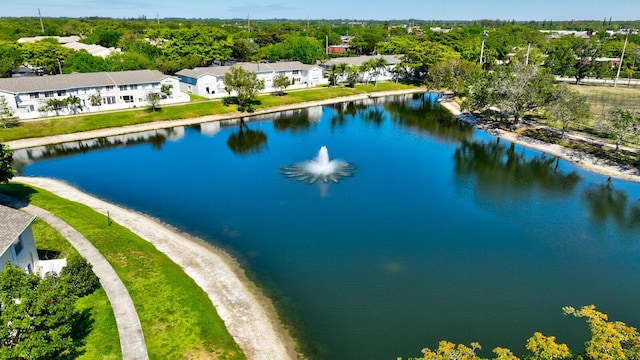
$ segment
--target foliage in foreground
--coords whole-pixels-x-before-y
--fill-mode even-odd
[[[7,183],[14,175],[16,171],[12,168],[13,156],[13,151],[7,146],[0,144],[0,183]]]
[[[566,344],[557,344],[554,336],[546,336],[538,332],[527,340],[526,348],[531,352],[523,358],[533,360],[566,359],[618,360],[631,360],[640,358],[640,334],[637,329],[628,326],[624,323],[617,321],[609,321],[607,315],[596,310],[595,305],[588,305],[578,310],[572,307],[563,307],[564,314],[586,319],[591,332],[591,339],[585,343],[584,353],[572,354]],[[426,348],[422,350],[424,356],[412,360],[478,360],[483,359],[475,353],[482,348],[479,343],[471,343],[469,347],[463,344],[456,344],[446,341],[441,341],[437,349],[433,350]],[[493,350],[495,360],[520,360],[508,349],[498,347]]]
[[[92,322],[88,311],[75,311],[75,303],[79,298],[93,293],[100,285],[88,262],[76,258],[72,269],[58,277],[49,276],[42,278],[36,274],[28,274],[18,267],[8,265],[0,275],[0,345],[0,358],[7,359],[13,358],[38,359],[73,359],[82,354],[85,339],[91,329]],[[89,288],[85,288],[80,292],[74,289],[75,284],[89,280],[95,284]],[[78,278],[78,274],[82,274],[82,279]]]

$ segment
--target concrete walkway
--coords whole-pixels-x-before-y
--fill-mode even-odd
[[[122,282],[115,271],[104,257],[85,237],[63,220],[51,213],[41,208],[25,203],[4,195],[0,193],[0,202],[27,212],[36,216],[46,222],[66,238],[69,242],[93,267],[93,271],[97,276],[110,301],[114,314],[119,334],[122,356],[123,360],[147,360],[148,356],[145,342],[139,318],[131,298]]]

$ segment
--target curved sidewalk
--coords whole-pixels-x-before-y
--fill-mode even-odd
[[[55,215],[41,208],[25,203],[4,195],[0,193],[0,200],[4,203],[27,212],[38,217],[50,225],[66,238],[69,242],[93,267],[93,271],[99,277],[100,282],[108,297],[113,310],[119,334],[122,356],[123,360],[148,360],[147,350],[139,318],[131,298],[122,282],[115,271],[101,253],[81,234],[67,223]]]

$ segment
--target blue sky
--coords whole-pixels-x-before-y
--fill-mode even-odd
[[[382,20],[414,18],[424,20],[440,19],[455,20],[496,19],[535,20],[574,20],[584,19],[599,20],[611,17],[616,20],[640,20],[640,0],[603,1],[599,0],[459,0],[452,1],[434,0],[228,0],[26,0],[0,0],[0,16],[36,16],[39,7],[45,17],[76,17],[95,16],[119,18],[145,16],[149,18],[164,17],[201,18],[244,18],[248,15],[255,19],[285,18],[294,19],[375,19]]]

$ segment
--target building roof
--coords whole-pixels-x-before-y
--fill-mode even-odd
[[[11,245],[28,226],[32,223],[36,216],[2,205],[0,205],[0,254],[4,254]]]
[[[325,62],[323,65],[328,67],[340,63],[346,63],[352,65],[361,66],[365,62],[373,58],[381,57],[385,59],[389,65],[394,65],[400,63],[401,61],[398,56],[394,55],[379,55],[371,56],[363,55],[365,56],[349,57],[345,57],[335,58]]]
[[[85,50],[92,55],[97,56],[106,56],[114,52],[118,53],[122,50],[111,47],[112,48],[107,48],[100,45],[90,44],[86,44],[78,42],[72,42],[61,45],[67,48],[69,48],[75,51]]]
[[[307,71],[317,67],[313,65],[307,65],[297,61],[291,61],[289,62],[258,63],[241,63],[235,64],[246,70],[258,73],[265,73],[300,70]],[[212,66],[210,67],[199,67],[192,69],[185,69],[175,73],[178,75],[193,78],[198,78],[205,75],[224,76],[232,66]]]
[[[73,35],[75,36],[60,37],[62,36],[41,36],[29,37],[21,38],[17,40],[18,43],[33,42],[41,41],[41,40],[49,38],[52,38],[56,40],[61,44],[71,43],[73,42],[77,42],[81,39],[79,38],[81,37]]]
[[[133,70],[129,71],[111,72],[81,73],[65,74],[49,76],[28,77],[6,78],[0,78],[0,91],[3,91],[16,94],[21,93],[62,90],[95,87],[151,83],[159,82],[168,76],[156,70]]]

